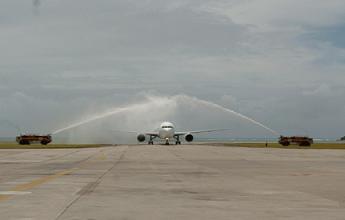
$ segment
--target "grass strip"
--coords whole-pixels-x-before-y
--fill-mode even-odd
[[[85,148],[97,148],[106,146],[110,146],[109,145],[97,144],[52,144],[44,145],[38,144],[24,145],[20,145],[16,143],[0,143],[0,149],[66,149]]]
[[[305,146],[291,145],[287,146],[283,146],[277,143],[269,143],[267,144],[267,148],[272,148],[291,149],[345,149],[345,143],[341,142],[342,143],[315,143],[313,144],[309,147]],[[212,144],[212,145],[219,146],[238,147],[257,148],[266,148],[266,144],[264,143],[217,143],[216,144]]]

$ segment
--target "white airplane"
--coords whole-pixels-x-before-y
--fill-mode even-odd
[[[169,146],[170,140],[175,140],[176,145],[181,144],[180,137],[184,136],[186,141],[188,142],[192,142],[194,138],[193,134],[202,133],[214,132],[219,131],[224,131],[229,129],[223,129],[203,130],[197,131],[177,132],[175,130],[175,126],[170,122],[163,122],[157,130],[158,131],[145,133],[137,135],[137,139],[139,142],[143,142],[146,140],[146,136],[149,136],[149,139],[148,144],[149,144],[153,145],[153,141],[156,137],[162,140],[165,140],[165,144]]]

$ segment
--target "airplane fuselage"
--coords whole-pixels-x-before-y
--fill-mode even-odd
[[[165,141],[165,145],[166,143],[168,145],[170,140],[175,140],[176,145],[181,144],[180,138],[184,135],[184,139],[188,142],[192,142],[194,139],[193,134],[196,133],[203,133],[219,131],[224,130],[224,129],[203,130],[195,131],[182,131],[176,132],[174,124],[170,122],[163,122],[157,130],[152,132],[147,132],[138,134],[137,139],[140,142],[144,142],[147,136],[149,136],[149,139],[148,144],[153,144],[154,138],[158,138]]]
[[[175,129],[174,125],[170,122],[163,122],[160,126],[159,130],[158,131],[158,137],[161,139],[168,140],[174,138],[175,134]]]

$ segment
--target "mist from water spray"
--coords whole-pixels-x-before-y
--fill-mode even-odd
[[[87,119],[72,124],[63,128],[54,131],[50,134],[58,134],[65,131],[79,127],[92,122],[123,113],[138,112],[141,110],[151,108],[159,108],[163,107],[168,104],[170,105],[177,106],[182,102],[185,101],[190,104],[191,103],[195,105],[197,104],[219,110],[225,113],[229,113],[241,119],[245,120],[262,128],[270,132],[275,135],[279,135],[279,133],[274,130],[251,118],[235,111],[224,107],[214,103],[185,95],[175,95],[177,96],[168,97],[150,96],[146,96],[146,102],[144,102],[139,104],[135,104],[124,107],[119,108],[115,108],[100,114],[88,117]],[[141,116],[145,118],[145,115]]]

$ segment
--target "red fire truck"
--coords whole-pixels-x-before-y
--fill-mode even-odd
[[[306,136],[293,136],[289,137],[285,136],[280,136],[279,143],[280,144],[284,146],[289,146],[291,144],[296,144],[300,146],[311,146],[312,143],[313,145],[313,139]]]
[[[51,135],[42,135],[28,134],[24,134],[26,135],[21,135],[16,137],[17,144],[18,143],[22,145],[30,145],[32,143],[41,143],[42,145],[46,145],[53,141]]]

